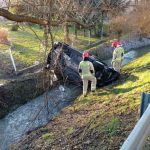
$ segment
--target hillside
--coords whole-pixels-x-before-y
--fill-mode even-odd
[[[62,111],[60,115],[56,116],[51,122],[44,127],[36,130],[30,133],[21,141],[19,143],[14,149],[50,149],[56,150],[67,149],[101,150],[118,150],[133,128],[139,117],[139,108],[140,102],[141,92],[150,92],[150,52],[141,57],[125,66],[122,71],[121,78],[116,82],[111,85],[98,89],[96,94],[89,93],[85,99],[81,96],[76,99],[73,105],[69,106]]]

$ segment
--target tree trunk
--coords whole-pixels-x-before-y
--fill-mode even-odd
[[[97,33],[97,27],[95,25],[94,30],[94,34],[96,37]]]
[[[75,39],[77,39],[77,24],[75,22],[74,27],[74,31]]]
[[[122,33],[122,31],[119,31],[117,32],[118,40],[120,40]]]
[[[101,21],[100,32],[101,30],[100,34],[100,38],[102,41],[103,37],[103,27],[104,15],[104,11],[102,11],[101,17]]]
[[[84,29],[84,37],[86,37],[86,29]]]
[[[138,0],[135,0],[135,5],[138,5]]]
[[[92,34],[92,30],[90,29],[89,29],[89,34],[90,38]]]
[[[66,21],[64,24],[64,40],[67,44],[68,43],[70,42],[69,33],[68,23]]]
[[[89,46],[91,43],[91,38],[92,32],[91,34],[91,29],[89,29]]]
[[[44,56],[44,60],[45,60],[48,48],[48,34],[49,26],[48,25],[44,27],[44,51],[45,49]]]

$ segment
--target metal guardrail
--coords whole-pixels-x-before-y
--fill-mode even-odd
[[[142,116],[150,103],[150,94],[145,93],[143,92],[141,97],[141,101],[140,112],[140,118]]]
[[[139,121],[137,123],[132,131],[122,146],[120,150],[143,150],[144,148],[144,146],[146,142],[146,140],[150,133],[150,105],[148,104],[146,103],[148,103],[147,99],[149,99],[148,97],[150,97],[150,94],[146,94],[148,95],[147,97],[145,96],[143,95],[144,93],[142,94],[142,103],[144,103],[140,106],[148,106],[147,108],[145,107],[143,108],[147,110],[143,110],[141,111],[145,113],[141,116],[141,117]],[[146,100],[145,104],[143,101]]]

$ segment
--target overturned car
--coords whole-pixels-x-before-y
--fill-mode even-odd
[[[52,51],[48,54],[47,61],[47,66],[50,66],[50,68],[55,68],[55,74],[60,77],[61,76],[65,80],[75,84],[82,85],[82,81],[80,76],[78,72],[78,66],[80,62],[82,59],[82,53],[81,53],[68,45],[68,44],[60,42],[55,42]],[[120,75],[119,73],[114,70],[114,69],[107,66],[108,65],[104,63],[99,61],[91,56],[90,58],[89,56],[89,62],[90,60],[93,64],[95,71],[95,75],[97,79],[97,87],[102,87],[100,86],[106,85],[113,82],[111,81],[113,81],[117,80]]]

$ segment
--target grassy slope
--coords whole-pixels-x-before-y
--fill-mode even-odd
[[[0,27],[4,27],[8,29],[9,33],[8,36],[9,40],[11,40],[14,45],[13,50],[13,55],[15,60],[19,63],[26,66],[26,65],[30,65],[34,64],[35,61],[42,61],[40,60],[44,58],[44,51],[40,45],[40,41],[28,26],[25,25],[21,26],[17,32],[13,31],[10,30],[12,25],[12,24],[8,22],[9,23],[4,24],[0,23]],[[84,37],[83,34],[83,33],[80,29],[78,33],[79,34],[78,38],[79,39],[75,41],[73,37],[73,31],[74,30],[70,29],[70,36],[71,40],[73,40],[77,46],[77,48],[81,48],[83,49],[88,46],[89,41],[88,37]],[[62,28],[58,27],[53,27],[52,30],[54,38],[54,41],[63,41],[63,32]],[[34,30],[41,40],[42,40],[43,36],[43,30],[41,29],[36,25],[31,27]],[[10,46],[8,46],[1,44],[0,45],[0,49],[4,50],[2,51],[6,53],[9,47]],[[97,38],[91,38],[91,44],[96,42],[100,40]]]
[[[119,148],[122,144],[133,128],[139,117],[139,107],[140,103],[141,91],[150,92],[150,52],[127,65],[123,67],[122,74],[120,80],[114,83],[113,84],[97,90],[97,94],[94,95],[90,92],[86,98],[84,98],[81,96],[77,99],[73,105],[68,107],[64,109],[62,113],[53,119],[47,126],[37,130],[33,132],[26,137],[21,144],[20,149],[24,147],[23,145],[27,146],[29,150],[30,149],[36,149],[41,147],[49,149],[59,150],[64,149],[73,149],[96,150],[119,150]]]

